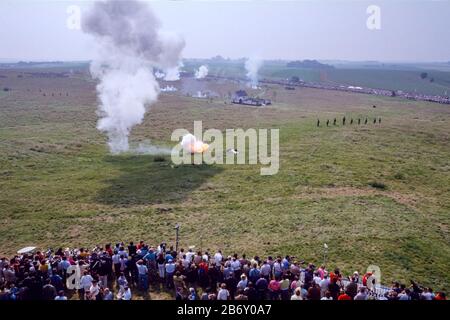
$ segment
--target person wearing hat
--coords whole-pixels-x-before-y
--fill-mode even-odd
[[[351,276],[349,280],[352,282],[359,283],[359,273],[356,271],[355,271],[352,276]]]
[[[175,272],[176,266],[173,261],[173,259],[169,259],[167,263],[165,264],[166,280],[166,287],[169,289],[173,288],[173,277]]]
[[[138,273],[138,284],[140,289],[144,291],[147,291],[148,289],[148,269],[143,260],[142,259],[137,261],[136,265]]]

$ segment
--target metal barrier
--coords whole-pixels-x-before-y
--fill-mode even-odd
[[[381,297],[385,297],[386,295],[390,290],[390,288],[385,286],[379,285],[377,285],[370,289],[368,288],[368,295],[372,297],[378,298]],[[350,282],[350,280],[346,279],[342,279],[344,280],[341,280],[344,287],[348,287],[347,286]],[[358,291],[362,286],[362,283],[360,282],[357,283],[358,287]]]

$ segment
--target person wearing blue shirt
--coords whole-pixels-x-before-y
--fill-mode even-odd
[[[156,253],[152,250],[150,250],[147,254],[146,253],[144,257],[143,255],[143,259],[149,261],[156,261]]]
[[[171,259],[173,262],[174,259],[171,254],[167,253],[165,256],[166,262],[169,262]]]

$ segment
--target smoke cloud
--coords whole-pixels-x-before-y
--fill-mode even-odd
[[[91,73],[94,79],[98,79],[97,92],[99,100],[98,113],[100,118],[96,127],[107,134],[109,140],[108,144],[112,153],[124,152],[129,150],[129,143],[128,139],[131,129],[136,125],[141,123],[148,107],[157,100],[159,92],[159,86],[153,74],[154,70],[167,70],[178,67],[181,59],[181,52],[185,45],[184,40],[177,35],[161,31],[160,23],[146,3],[132,1],[117,1],[95,2],[84,18],[82,27],[83,31],[95,37],[98,48],[98,56],[91,64]]]
[[[248,58],[245,63],[245,67],[247,71],[246,77],[247,76],[248,77],[250,81],[249,85],[253,88],[256,89],[258,85],[258,71],[264,62],[260,59],[256,58]]]
[[[201,66],[200,66],[198,70],[195,73],[195,78],[197,79],[201,79],[206,77],[208,73],[208,69],[207,66],[203,65]]]
[[[171,149],[152,145],[150,141],[146,141],[142,143],[139,143],[137,147],[136,147],[132,150],[133,152],[138,154],[153,155],[170,155],[171,153]]]
[[[174,67],[166,69],[165,72],[165,74],[163,78],[166,81],[176,81],[180,80],[180,70],[183,66],[183,63],[180,61],[178,65]]]
[[[206,151],[209,147],[209,145],[199,140],[193,135],[189,133],[182,137],[181,145],[184,151],[190,153],[202,153]]]

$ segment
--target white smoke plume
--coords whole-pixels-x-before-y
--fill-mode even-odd
[[[207,94],[201,91],[197,91],[197,93],[192,97],[201,98],[207,98],[208,96]]]
[[[203,65],[199,67],[199,68],[195,73],[195,78],[197,79],[201,79],[205,78],[208,74],[208,69],[206,65]]]
[[[154,76],[158,79],[161,79],[165,77],[165,74],[164,73],[157,70],[154,75],[156,75]]]
[[[137,147],[136,147],[132,150],[133,152],[138,154],[153,155],[170,155],[171,153],[171,149],[152,145],[150,141],[146,141],[142,143],[139,143]]]
[[[182,62],[180,60],[179,63],[177,66],[169,68],[165,70],[164,80],[167,81],[176,81],[180,80],[180,71],[183,66],[184,66]]]
[[[166,81],[176,81],[180,79],[180,75],[178,66],[173,68],[167,69],[165,75],[163,79]]]
[[[245,67],[247,71],[247,72],[246,76],[249,78],[250,82],[249,84],[252,88],[257,89],[258,85],[258,71],[264,62],[261,59],[257,58],[248,58],[245,63]]]
[[[98,44],[98,56],[91,64],[91,73],[94,78],[99,80],[97,87],[97,92],[100,104],[98,108],[100,119],[96,127],[108,135],[110,151],[115,154],[129,150],[129,143],[128,139],[131,129],[136,125],[141,123],[148,106],[156,101],[159,93],[159,86],[153,73],[154,69],[166,70],[178,66],[185,43],[179,36],[162,32],[160,23],[147,4],[133,0],[127,1],[117,1],[95,2],[83,19],[83,31],[93,36]]]

